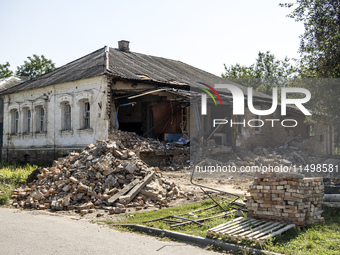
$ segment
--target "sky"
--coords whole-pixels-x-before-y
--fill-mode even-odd
[[[224,65],[229,66],[238,63],[242,65],[250,65],[254,63],[259,51],[265,52],[270,51],[277,59],[282,59],[286,56],[292,58],[298,58],[299,37],[304,31],[303,24],[285,16],[292,10],[278,6],[283,0],[178,0],[150,0],[136,1],[98,0],[94,1],[62,0],[55,1],[45,0],[0,0],[0,65],[9,62],[13,71],[33,54],[43,55],[54,62],[59,67],[105,46],[117,48],[119,40],[130,40],[130,51],[178,60],[214,74],[220,76],[224,70]]]

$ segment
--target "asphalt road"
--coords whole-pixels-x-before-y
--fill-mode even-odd
[[[2,208],[0,208],[0,255],[7,255],[23,254],[27,255],[78,254],[84,255],[89,254],[93,255],[116,254],[138,255],[143,254],[169,254],[174,255],[178,254],[183,255],[191,254],[198,255],[219,254],[201,248],[186,244],[175,242],[159,240],[155,237],[146,236],[134,233],[120,232],[110,228],[101,226],[84,221],[79,221],[75,220],[70,217],[56,216],[52,216],[43,212],[35,211],[24,211]]]

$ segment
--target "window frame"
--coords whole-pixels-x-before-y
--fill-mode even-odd
[[[34,111],[35,109],[35,132],[38,133],[42,133],[47,132],[46,123],[46,111],[44,106],[42,105],[36,105]],[[43,110],[43,115],[41,114],[42,112]]]
[[[11,135],[18,135],[19,133],[19,119],[20,115],[19,114],[19,110],[17,109],[12,109],[10,110],[11,122]]]
[[[32,112],[30,108],[29,107],[25,107],[21,110],[23,110],[23,118],[22,120],[23,134],[30,134],[32,131]]]
[[[84,101],[83,106],[83,112],[84,110],[83,118],[82,129],[90,129],[91,127],[91,106],[89,102],[90,101]]]
[[[67,101],[62,103],[62,108],[61,106],[62,112],[61,127],[61,131],[72,131],[72,107],[70,103],[70,102]]]

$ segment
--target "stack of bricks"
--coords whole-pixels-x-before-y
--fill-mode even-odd
[[[270,174],[260,175],[254,179],[254,182],[248,191],[251,195],[247,197],[248,218],[262,219],[272,221],[276,221],[295,224],[297,226],[301,226],[318,223],[324,223],[324,218],[320,216],[322,212],[321,207],[324,195],[324,186],[322,178],[305,178],[301,175],[288,173],[289,174]]]

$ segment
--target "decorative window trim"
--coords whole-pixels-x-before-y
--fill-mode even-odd
[[[78,93],[75,97],[76,102],[79,103],[81,101],[85,100],[89,101],[90,104],[94,103],[93,102],[93,92],[91,92],[85,91],[87,92],[82,92]]]
[[[46,110],[47,105],[46,100],[42,99],[39,99],[33,102],[33,108],[38,107],[36,106],[41,106],[45,108]]]
[[[28,133],[23,133],[22,136],[24,138],[32,138],[33,136],[32,132]]]
[[[91,128],[87,129],[78,129],[77,132],[79,135],[93,134],[94,130]]]
[[[44,132],[34,132],[34,136],[35,138],[38,137],[44,137],[45,136],[46,138],[47,134],[47,131],[42,131]]]
[[[9,105],[8,110],[9,112],[15,109],[19,111],[20,109],[20,107],[18,103],[14,103],[14,104]]]
[[[73,130],[59,130],[59,132],[61,136],[66,135],[73,135],[74,131],[73,133]]]
[[[60,105],[64,102],[69,102],[70,105],[73,106],[73,95],[63,94],[64,95],[60,95],[57,99],[58,104]]]

